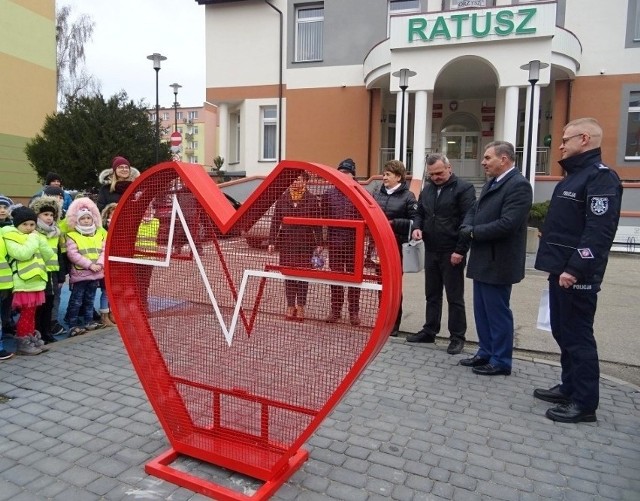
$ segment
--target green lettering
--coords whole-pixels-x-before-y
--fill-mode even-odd
[[[409,21],[408,42],[413,42],[417,38],[423,41],[428,41],[428,38],[425,32],[427,25],[427,20],[423,18],[412,18]]]
[[[526,25],[533,17],[536,14],[537,10],[536,8],[531,8],[527,9],[522,9],[518,10],[518,15],[525,15],[525,17],[518,26],[515,33],[518,34],[531,34],[536,32],[536,27],[526,27]]]
[[[508,35],[512,32],[514,28],[514,24],[512,20],[513,16],[513,11],[504,10],[500,11],[496,14],[496,24],[495,33],[503,36]],[[503,28],[499,26],[505,26]]]
[[[469,18],[469,14],[455,14],[450,16],[450,19],[456,23],[456,38],[459,39],[462,37],[462,21],[463,21]]]
[[[447,40],[451,40],[451,36],[447,26],[445,18],[443,16],[439,16],[436,20],[433,28],[431,33],[430,40],[433,40],[437,36],[444,36]]]
[[[485,24],[484,31],[480,32],[477,28],[477,24],[478,14],[472,14],[472,35],[475,37],[481,38],[488,35],[491,27],[491,12],[487,12],[485,15]]]

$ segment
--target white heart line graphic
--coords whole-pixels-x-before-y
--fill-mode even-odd
[[[368,290],[381,290],[381,284],[364,282],[357,283],[333,280],[329,280],[288,275],[279,272],[245,269],[243,273],[240,289],[229,328],[226,325],[214,293],[206,276],[206,272],[176,195],[174,193],[173,198],[171,219],[167,247],[167,253],[163,261],[157,261],[145,259],[114,256],[109,255],[109,261],[130,263],[140,265],[160,267],[168,267],[171,260],[171,251],[175,229],[176,216],[178,217],[187,238],[188,244],[194,258],[204,285],[223,333],[228,346],[231,346],[241,309],[242,302],[248,281],[250,277],[270,278],[278,280],[292,279],[303,282],[332,285],[337,285]]]

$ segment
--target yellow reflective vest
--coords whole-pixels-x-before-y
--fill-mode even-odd
[[[157,238],[160,226],[160,222],[158,218],[153,218],[148,221],[141,221],[137,233],[135,245],[135,250],[144,253],[153,253],[157,252]]]
[[[15,292],[31,292],[44,290],[48,279],[45,262],[51,258],[53,253],[44,236],[35,231],[29,234],[25,234],[13,227],[3,227],[2,233],[7,251],[8,259],[13,275],[13,287]]]
[[[4,240],[0,234],[0,290],[5,290],[13,288],[13,274],[7,259],[8,259],[6,247]]]
[[[82,256],[88,259],[93,263],[97,262],[102,251],[103,243],[105,236],[102,232],[97,231],[91,236],[85,236],[76,231],[70,231],[67,235],[67,237],[72,239],[76,243],[78,251]],[[85,269],[75,264],[74,267],[79,270]]]

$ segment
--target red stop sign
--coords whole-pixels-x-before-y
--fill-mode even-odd
[[[172,133],[170,137],[170,141],[172,146],[179,146],[182,142],[182,137],[180,133],[176,131]]]

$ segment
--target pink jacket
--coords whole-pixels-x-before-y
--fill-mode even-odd
[[[67,248],[67,255],[71,263],[69,274],[69,280],[72,284],[80,281],[99,280],[104,278],[104,269],[97,272],[90,271],[89,266],[94,262],[82,254],[76,243],[70,235],[78,235],[77,232],[70,232],[67,236],[66,242]],[[98,231],[91,237],[83,237],[91,240],[91,248],[100,249],[99,258],[94,263],[104,266],[104,260],[105,240],[103,232]]]

